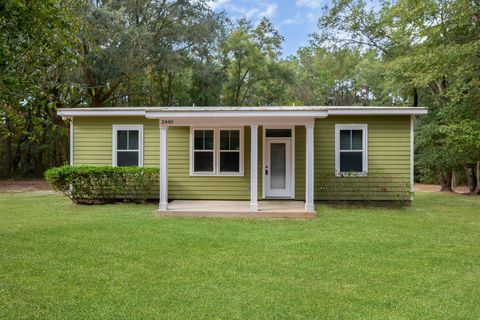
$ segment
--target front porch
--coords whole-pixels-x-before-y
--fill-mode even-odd
[[[203,200],[174,200],[168,204],[168,210],[157,210],[157,214],[161,216],[184,216],[207,217],[240,217],[263,218],[314,218],[316,214],[315,210],[306,212],[303,201],[285,200],[263,200],[258,202],[258,210],[252,211],[249,201],[225,201]]]
[[[327,113],[323,110],[267,108],[232,108],[227,110],[206,108],[169,108],[145,113],[148,119],[159,119],[160,151],[160,195],[159,212],[166,215],[225,215],[273,217],[315,216],[314,197],[314,135],[315,119],[326,117]],[[200,201],[183,201],[177,196],[175,201],[169,202],[169,184],[168,159],[169,127],[190,127],[189,156],[189,177],[198,181],[198,177],[224,177],[228,176],[237,177],[249,176],[249,201],[234,201],[245,196],[217,197],[233,201],[208,201],[216,196],[209,195]],[[295,162],[295,127],[304,127],[303,136],[304,147],[297,151],[303,153],[302,162]],[[297,165],[305,172],[303,196],[295,195],[296,184],[295,171]],[[221,159],[222,152],[236,152],[238,156],[228,157],[224,159],[237,159],[228,166]],[[214,190],[219,188],[211,178],[203,180]],[[249,129],[249,142],[243,141],[245,128]],[[226,134],[224,147],[221,147],[222,132]],[[244,172],[244,163],[248,163],[249,170]],[[226,173],[222,172],[221,165],[225,165]],[[247,147],[249,156],[243,157]],[[227,190],[232,185],[223,185]],[[292,201],[301,198],[306,201]],[[230,140],[234,136],[237,140]]]

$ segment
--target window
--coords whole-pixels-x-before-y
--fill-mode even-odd
[[[112,163],[113,166],[143,166],[143,125],[113,125],[113,139],[112,144],[113,148]]]
[[[240,172],[240,130],[220,130],[220,151],[219,170],[221,173],[230,172],[236,173]]]
[[[199,173],[214,173],[214,130],[195,130],[194,133],[194,151],[193,149],[194,157],[193,161],[194,165],[194,172]]]
[[[292,130],[290,129],[266,129],[265,132],[265,137],[273,137],[271,138],[278,137],[292,137]]]
[[[192,149],[190,163],[190,175],[243,175],[242,147],[243,141],[243,130],[235,128],[213,129],[194,128],[191,133],[192,139],[191,143]]]
[[[350,174],[364,175],[368,172],[367,139],[367,124],[337,124],[335,127],[335,170],[337,175]]]

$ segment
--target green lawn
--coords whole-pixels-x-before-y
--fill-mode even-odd
[[[480,319],[480,199],[457,195],[418,193],[412,206],[404,208],[334,208],[324,205],[318,205],[319,217],[312,220],[277,220],[190,218],[164,218],[151,215],[156,206],[126,204],[95,206],[76,206],[63,196],[45,193],[0,194],[0,319],[124,319],[128,318],[147,319],[250,319],[385,318],[408,319]]]

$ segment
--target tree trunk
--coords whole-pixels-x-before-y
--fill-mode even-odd
[[[11,128],[12,130],[12,125],[10,120],[8,116],[6,116],[5,119],[6,126],[8,133],[8,134],[5,139],[4,152],[5,150],[4,157],[4,172],[7,177],[10,177],[12,174],[12,133]]]
[[[473,170],[474,169],[470,166],[466,165],[465,167],[465,171],[467,182],[467,184],[469,188],[469,191],[472,195],[475,189],[475,178]]]
[[[478,195],[480,194],[480,159],[476,164],[476,187],[473,192],[473,194]]]
[[[451,188],[454,192],[455,190],[455,189],[457,182],[457,178],[456,171],[454,170],[452,170],[451,184]]]
[[[451,189],[452,172],[450,171],[447,173],[443,173],[445,172],[440,173],[440,179],[441,187],[440,191],[443,192],[453,192],[452,187]]]

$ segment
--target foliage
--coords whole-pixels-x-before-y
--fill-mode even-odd
[[[452,169],[462,167],[469,171],[476,162],[480,164],[480,150],[474,141],[478,139],[478,128],[480,121],[480,67],[478,62],[480,54],[480,25],[478,21],[480,13],[478,3],[466,0],[447,1],[441,0],[422,1],[404,0],[392,2],[384,2],[379,6],[370,6],[361,0],[337,0],[319,22],[320,31],[313,37],[318,45],[378,50],[385,64],[386,86],[399,88],[399,92],[412,93],[405,101],[416,106],[419,99],[430,108],[430,114],[419,122],[417,128],[418,154],[417,158],[421,171],[429,175],[440,175],[443,187],[447,190]],[[477,192],[480,193],[480,172],[477,172]]]
[[[122,199],[129,201],[140,202],[152,196],[152,186],[158,185],[158,169],[152,168],[126,167],[106,167],[84,166],[64,166],[48,169],[45,173],[45,177],[55,190],[60,191],[67,195],[72,201],[78,204],[107,203],[113,202]]]
[[[369,202],[375,200],[394,199],[400,203],[404,203],[411,200],[412,194],[410,190],[410,183],[408,178],[403,178],[393,174],[375,173],[369,172],[367,175],[358,177],[354,172],[350,175],[346,174],[342,176],[334,174],[324,173],[317,175],[319,178],[319,182],[316,187],[326,194],[328,201],[334,202],[357,201]]]
[[[227,61],[226,67],[228,80],[225,85],[224,104],[236,106],[257,104],[268,105],[280,102],[277,96],[273,95],[263,94],[269,91],[272,83],[277,83],[288,82],[290,78],[288,70],[283,65],[278,62],[278,58],[283,40],[283,38],[268,19],[264,18],[255,28],[247,19],[241,19],[230,34],[222,49]]]
[[[429,115],[418,120],[416,128],[416,149],[417,169],[425,178],[440,177],[446,186],[452,170],[466,170],[472,190],[480,194],[480,149],[477,142],[480,119],[480,13],[478,3],[469,0],[385,1],[372,5],[362,0],[335,0],[320,18],[317,31],[312,34],[310,44],[288,58],[282,57],[283,37],[273,23],[265,17],[255,24],[244,17],[235,22],[212,10],[211,0],[138,1],[121,0],[43,1],[7,0],[0,4],[0,142],[2,161],[0,176],[41,175],[46,168],[64,164],[68,158],[68,132],[65,122],[55,115],[57,107],[75,107],[215,105],[423,105],[429,107]]]

